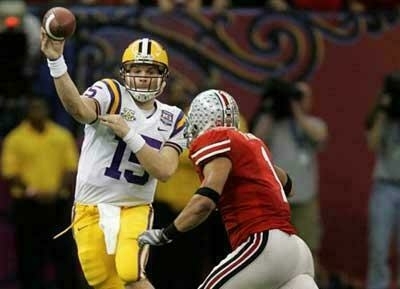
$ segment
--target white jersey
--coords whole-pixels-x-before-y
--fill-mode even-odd
[[[112,130],[97,122],[85,125],[85,134],[80,156],[75,195],[75,201],[84,204],[96,204],[103,203],[121,206],[131,206],[152,203],[157,183],[157,179],[147,173],[122,139],[116,136]],[[156,109],[151,115],[146,117],[142,110],[138,108],[135,102],[126,89],[115,80],[109,79],[104,79],[95,83],[85,91],[84,95],[96,101],[99,115],[108,114],[120,114],[132,129],[143,137],[148,145],[158,150],[166,146],[174,147],[180,154],[186,146],[186,140],[183,136],[186,118],[182,110],[177,107],[164,104],[155,100]]]

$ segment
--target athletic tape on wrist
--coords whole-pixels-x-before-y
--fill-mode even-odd
[[[137,153],[145,144],[145,141],[143,137],[131,129],[130,130],[127,135],[123,138],[123,141],[126,143],[133,153]]]
[[[47,63],[50,71],[50,75],[54,78],[56,78],[60,77],[66,73],[67,71],[67,66],[64,58],[62,54],[58,59],[54,60],[47,59]]]

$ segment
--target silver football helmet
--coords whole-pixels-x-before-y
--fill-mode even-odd
[[[188,114],[187,125],[185,131],[185,137],[187,138],[189,143],[200,134],[213,127],[225,126],[226,127],[239,127],[239,111],[237,103],[231,95],[224,91],[214,89],[210,89],[200,93],[192,100]]]

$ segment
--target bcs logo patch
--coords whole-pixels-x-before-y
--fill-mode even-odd
[[[160,119],[163,124],[169,126],[171,126],[173,122],[173,114],[171,112],[164,110],[161,111],[161,115]]]

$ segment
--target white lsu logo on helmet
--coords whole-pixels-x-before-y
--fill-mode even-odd
[[[221,90],[211,89],[202,92],[195,97],[192,102],[188,114],[188,124],[186,132],[186,136],[190,141],[197,136],[210,128],[222,126],[229,127],[234,127],[238,128],[239,124],[239,110],[236,102],[230,94]]]

